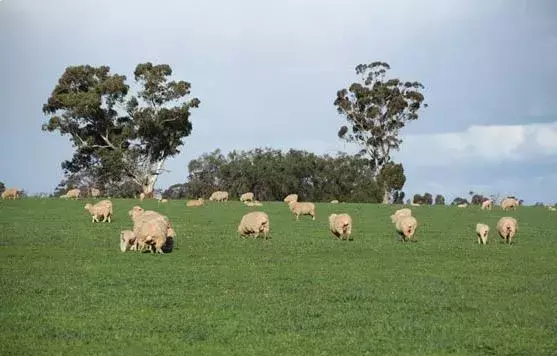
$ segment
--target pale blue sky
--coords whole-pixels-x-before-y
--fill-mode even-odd
[[[407,80],[420,80],[426,87],[426,100],[432,106],[402,131],[405,144],[395,158],[405,164],[407,176],[406,193],[444,193],[448,199],[475,189],[482,193],[516,194],[528,201],[557,202],[557,193],[553,188],[557,180],[557,87],[557,2],[506,0],[429,0],[415,1],[327,0],[265,1],[257,0],[222,1],[0,0],[0,117],[3,135],[0,141],[0,180],[32,192],[51,192],[63,175],[59,164],[73,153],[67,137],[41,132],[41,124],[45,119],[40,110],[66,66],[79,64],[110,65],[113,71],[130,77],[137,62],[169,63],[176,77],[192,82],[192,91],[203,103],[192,115],[193,131],[180,154],[166,163],[170,172],[159,178],[158,189],[186,180],[189,160],[219,147],[224,151],[262,147],[307,149],[321,154],[355,150],[338,139],[335,133],[343,122],[332,104],[336,91],[357,79],[353,70],[357,64],[380,60],[390,63],[393,74]]]

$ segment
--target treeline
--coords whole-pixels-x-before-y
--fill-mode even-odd
[[[163,197],[173,199],[202,197],[207,198],[216,190],[227,190],[234,198],[247,191],[253,192],[258,200],[272,201],[281,200],[288,194],[297,193],[302,201],[329,201],[335,199],[342,201],[378,203],[382,201],[384,191],[371,177],[369,160],[360,157],[338,152],[335,156],[325,155],[320,156],[306,151],[292,149],[287,152],[268,148],[258,148],[248,151],[233,151],[225,155],[219,150],[204,154],[198,158],[191,161],[188,166],[189,174],[187,183],[173,185],[163,192]],[[404,201],[404,193],[396,191],[394,195],[400,204]],[[399,169],[396,174],[403,174],[403,170]]]

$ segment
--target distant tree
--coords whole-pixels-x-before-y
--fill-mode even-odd
[[[524,200],[520,199],[518,202],[520,206],[522,206],[524,202]]]
[[[415,194],[413,197],[413,198],[412,202],[416,204],[423,204],[424,200],[424,197],[419,194]]]
[[[542,202],[537,202],[533,205],[536,207],[543,207],[546,205]]]
[[[199,106],[200,102],[196,97],[190,100],[185,99],[190,92],[190,83],[183,81],[168,81],[173,72],[168,64],[157,65],[147,62],[136,66],[134,74],[139,91],[127,99],[129,87],[125,82],[127,77],[117,74],[111,74],[108,66],[93,67],[89,65],[69,66],[62,75],[47,102],[43,107],[43,112],[51,117],[43,125],[43,130],[51,132],[57,131],[62,135],[69,135],[75,149],[72,160],[63,162],[62,167],[66,174],[76,173],[85,169],[94,169],[102,181],[124,182],[127,177],[140,186],[146,195],[151,195],[158,176],[162,171],[166,159],[179,153],[179,147],[183,144],[182,139],[191,134],[190,110]]]
[[[445,205],[445,199],[443,195],[437,194],[435,197],[435,205]]]
[[[433,197],[431,193],[426,192],[422,197],[423,204],[428,205],[432,205],[433,203]]]
[[[404,173],[404,169],[402,164],[396,164],[391,162],[384,165],[380,173],[377,178],[377,182],[379,186],[384,188],[390,197],[392,197],[393,193],[398,190],[402,189],[406,181],[406,177]],[[394,203],[394,196],[393,201]]]
[[[401,191],[395,191],[393,195],[393,204],[404,204],[405,192]]]
[[[168,199],[176,200],[179,199],[183,199],[187,197],[187,184],[174,184],[169,187],[164,191],[162,193],[162,197]]]
[[[481,205],[484,200],[488,199],[488,198],[480,194],[473,194],[472,198],[471,199],[471,204],[474,205]]]
[[[410,121],[418,119],[418,112],[422,105],[425,96],[419,91],[425,87],[419,82],[402,81],[398,79],[385,78],[385,74],[390,68],[388,63],[378,61],[368,64],[359,64],[355,69],[357,75],[361,75],[361,83],[353,83],[346,89],[338,90],[334,104],[337,108],[338,113],[345,117],[350,127],[342,126],[337,135],[346,141],[358,144],[361,148],[360,155],[366,155],[370,160],[371,176],[375,181],[386,164],[391,163],[391,151],[398,150],[402,141],[399,136],[399,131]],[[388,203],[393,191],[384,186],[383,203]]]
[[[456,197],[451,204],[452,205],[469,204],[468,200],[465,199],[461,197]]]
[[[2,194],[5,190],[5,184],[2,182],[0,182],[0,194]]]

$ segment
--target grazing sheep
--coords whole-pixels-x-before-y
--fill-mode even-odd
[[[485,224],[481,223],[476,224],[476,228],[477,240],[478,244],[487,244],[489,230],[489,226]]]
[[[352,240],[351,236],[350,238],[352,227],[352,219],[349,214],[344,213],[340,214],[336,214],[332,213],[328,218],[329,222],[329,228],[333,235],[343,240]]]
[[[337,204],[340,202],[337,200],[333,200],[329,203],[333,204]]]
[[[5,190],[1,195],[2,199],[10,199],[10,198],[14,200],[18,198],[19,198],[19,190],[16,188],[7,188],[9,189],[5,189]]]
[[[502,217],[497,224],[497,229],[500,237],[504,239],[507,244],[512,244],[512,239],[518,231],[518,225],[517,220],[511,217]]]
[[[94,198],[96,198],[100,196],[100,190],[95,188],[91,188],[90,191],[90,196]]]
[[[395,213],[390,216],[392,223],[396,223],[396,222],[400,217],[407,216],[412,216],[412,212],[411,209],[407,208],[403,208],[396,211],[395,212]]]
[[[513,198],[506,198],[501,202],[501,206],[502,210],[506,211],[511,209],[514,210],[519,206],[519,201]]]
[[[461,203],[463,204],[458,204],[457,207],[460,208],[465,208],[469,205],[466,203]]]
[[[63,194],[62,196],[61,194],[59,198],[62,199],[68,199],[68,198],[67,194]]]
[[[229,193],[225,191],[215,191],[217,192],[213,192],[209,199],[211,201],[228,201],[229,195]]]
[[[166,244],[169,231],[169,227],[164,221],[155,219],[141,219],[134,226],[133,232],[136,237],[135,244],[136,245],[135,250],[142,252],[146,247],[151,246],[150,251],[153,252],[157,252],[160,254],[164,254],[162,247]],[[153,251],[152,247],[156,248]]]
[[[313,203],[309,202],[298,202],[290,201],[289,204],[289,208],[294,215],[296,215],[296,220],[299,220],[299,216],[302,215],[310,215],[312,216],[312,220],[315,220],[315,206]]]
[[[203,206],[204,204],[204,199],[202,198],[200,198],[196,200],[191,200],[187,201],[186,206],[189,207],[196,207]]]
[[[289,203],[292,201],[293,202],[297,202],[298,200],[298,195],[296,194],[290,194],[284,198],[284,202]]]
[[[487,199],[482,202],[481,207],[482,210],[490,210],[492,209],[492,205],[493,203],[491,199]]]
[[[122,230],[120,234],[120,248],[122,252],[125,252],[129,250],[133,250],[134,249],[136,237],[132,230]]]
[[[99,218],[102,217],[104,222],[111,222],[111,218],[113,214],[113,209],[111,201],[107,200],[103,200],[94,205],[87,203],[84,208],[86,210],[92,215],[92,222],[99,222]]]
[[[145,198],[145,194],[144,193],[140,193],[139,197],[140,201],[143,201]]]
[[[548,209],[550,211],[557,211],[557,208],[552,206],[549,206]]]
[[[162,203],[166,203],[169,201],[166,199],[161,199],[160,202]]]
[[[252,192],[248,192],[246,193],[245,193],[240,196],[240,200],[241,202],[252,201],[254,200],[254,194]]]
[[[252,201],[248,201],[244,202],[245,205],[249,207],[258,207],[263,205],[262,203],[256,200]]]
[[[68,199],[74,198],[75,200],[79,199],[81,192],[81,190],[77,188],[76,189],[72,189],[67,192],[66,195]]]
[[[269,234],[270,228],[270,223],[268,215],[265,212],[255,211],[246,214],[243,216],[238,227],[238,231],[241,237],[245,239],[245,236],[253,235],[256,239],[261,233],[265,239],[267,239]]]
[[[406,241],[411,240],[415,242],[418,240],[413,238],[415,231],[417,227],[417,220],[412,216],[400,216],[396,221],[395,226],[396,230],[402,238],[402,241]]]

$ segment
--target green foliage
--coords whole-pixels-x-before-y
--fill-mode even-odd
[[[404,204],[405,192],[401,191],[395,191],[393,194],[393,204]]]
[[[383,187],[390,196],[392,195],[393,191],[397,190],[401,190],[405,184],[406,178],[402,164],[397,164],[390,162],[383,166],[380,173],[377,178],[377,182],[378,186]]]
[[[168,215],[178,235],[173,252],[162,256],[118,251],[119,232],[132,226],[127,211],[138,201],[113,199],[115,215],[112,224],[92,224],[83,206],[86,201],[63,201],[59,199],[31,199],[18,201],[0,201],[0,259],[3,263],[0,272],[0,346],[4,355],[125,355],[333,355],[551,355],[555,350],[555,331],[557,266],[554,262],[557,239],[549,237],[557,228],[557,220],[546,210],[526,207],[513,213],[521,225],[514,247],[506,246],[491,232],[487,246],[478,246],[473,228],[479,220],[493,228],[504,212],[497,208],[487,214],[479,209],[412,208],[419,220],[418,243],[401,244],[388,217],[397,208],[370,204],[317,204],[317,219],[296,221],[284,203],[263,203],[271,221],[272,240],[241,240],[235,231],[243,213],[253,210],[238,202],[207,205],[200,209],[188,209],[180,201],[162,205],[144,200],[142,207]],[[336,241],[328,231],[327,215],[340,210],[352,214],[354,241]]]
[[[1,194],[5,191],[6,187],[5,189],[5,184],[2,182],[0,182],[0,194]]]
[[[190,161],[188,168],[190,172],[187,185],[187,194],[189,198],[208,197],[214,190],[227,190],[234,198],[247,191],[253,192],[258,200],[283,200],[287,194],[295,193],[299,195],[300,200],[327,201],[334,199],[357,202],[381,202],[382,191],[369,175],[368,160],[340,153],[335,158],[328,155],[322,156],[299,150],[291,150],[285,153],[279,150],[257,148],[250,151],[234,151],[225,156],[218,150]]]
[[[469,204],[468,200],[465,199],[461,197],[456,197],[451,204],[452,205]]]
[[[423,204],[428,205],[432,205],[433,203],[433,197],[431,193],[425,192],[422,198]]]
[[[418,119],[418,113],[422,105],[427,108],[427,104],[423,104],[424,97],[420,90],[424,88],[422,84],[418,82],[403,81],[395,78],[387,78],[386,74],[390,67],[387,63],[381,62],[356,65],[356,74],[361,76],[361,83],[353,83],[346,89],[338,90],[334,104],[337,108],[338,113],[344,116],[349,126],[340,127],[338,136],[346,141],[358,144],[362,149],[360,153],[369,156],[373,179],[381,172],[382,167],[391,161],[390,154],[393,150],[398,150],[402,141],[399,136],[399,131],[410,121]]]
[[[73,159],[62,163],[62,167],[67,175],[87,170],[103,184],[116,181],[121,183],[128,177],[145,189],[151,189],[158,174],[162,173],[162,165],[165,159],[179,153],[179,148],[183,143],[182,139],[190,135],[192,128],[189,118],[191,109],[197,108],[200,102],[197,98],[186,100],[186,96],[190,94],[190,83],[183,81],[169,81],[172,72],[169,65],[153,65],[149,62],[137,65],[135,72],[135,79],[139,88],[137,95],[128,95],[129,89],[125,75],[111,74],[108,66],[95,67],[87,65],[67,67],[59,80],[47,102],[43,107],[43,112],[50,117],[43,126],[43,130],[69,136],[75,148]]]
[[[443,195],[437,194],[435,197],[435,205],[445,205],[445,199]]]

